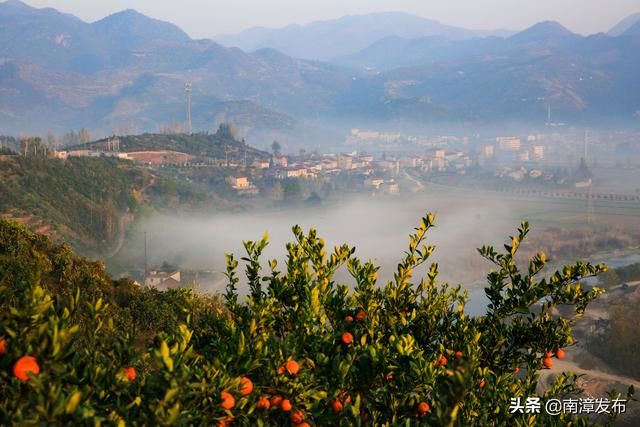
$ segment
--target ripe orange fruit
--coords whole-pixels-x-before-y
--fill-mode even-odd
[[[4,355],[6,351],[6,343],[4,339],[0,339],[0,356]]]
[[[546,358],[550,358],[554,355],[549,351],[546,351],[548,352],[545,352],[544,357]]]
[[[342,336],[341,338],[342,342],[346,345],[350,345],[353,341],[353,336],[351,333],[347,332],[345,332]]]
[[[351,398],[347,393],[347,391],[342,391],[339,397],[339,398],[343,400],[347,403],[349,403],[351,402]],[[346,395],[346,399],[345,397]]]
[[[133,381],[136,379],[137,375],[135,369],[132,367],[128,367],[123,369],[124,374],[126,375],[129,381]]]
[[[284,399],[280,396],[278,395],[271,397],[271,405],[275,406],[274,407],[279,405],[282,401]]]
[[[241,382],[240,393],[245,396],[250,394],[252,392],[254,387],[252,382],[249,378],[245,377],[242,377]]]
[[[293,360],[291,360],[287,362],[285,366],[290,375],[296,375],[298,372],[300,368],[299,364],[295,361]]]
[[[281,375],[284,374],[285,370],[284,366],[282,366],[277,369],[277,374]]]
[[[360,310],[356,315],[356,320],[361,321],[365,319],[366,317],[366,313],[362,310]]]
[[[15,363],[13,370],[13,375],[22,381],[28,380],[28,373],[31,373],[37,376],[40,372],[40,367],[37,361],[34,357],[30,356],[24,356]]]
[[[304,422],[296,424],[296,427],[310,427],[310,423],[309,425],[307,422]]]
[[[292,423],[296,424],[297,425],[303,422],[304,420],[304,414],[300,411],[292,413],[290,418]]]
[[[514,370],[514,374],[518,374],[520,369],[518,368],[520,367],[516,367]]]
[[[285,399],[281,401],[280,405],[280,409],[286,412],[290,411],[292,409],[292,405],[290,401],[287,399]]]
[[[485,384],[485,380],[483,379],[482,379],[479,384],[480,389],[481,388],[484,388]]]
[[[221,403],[222,408],[229,410],[233,408],[235,405],[235,399],[231,394],[227,392],[223,392],[221,395],[222,402]]]
[[[457,358],[461,358],[463,355],[464,354],[460,351],[456,351],[455,353],[455,357]]]
[[[218,421],[218,427],[224,427],[232,424],[233,420],[233,417],[230,416],[226,418]]]
[[[389,382],[393,380],[393,375],[394,374],[390,373],[385,376],[385,380]]]
[[[343,409],[343,404],[337,399],[335,399],[331,404],[331,405],[333,412],[338,413],[340,413]]]
[[[270,406],[270,401],[265,397],[264,396],[260,398],[257,404],[257,408],[260,409],[269,409],[271,405]]]
[[[560,348],[556,350],[556,357],[560,360],[564,359],[565,357],[565,352]]]
[[[545,359],[544,357],[543,363],[546,368],[551,368],[553,365],[553,359],[550,357],[546,357]]]
[[[419,415],[420,415],[422,416],[431,411],[429,404],[426,402],[420,402],[417,408]]]
[[[447,360],[445,356],[441,356],[439,360],[439,364],[442,366],[445,366],[447,362]]]
[[[353,322],[353,320],[354,320],[352,316],[348,315],[350,316],[346,316],[344,320],[347,322]]]

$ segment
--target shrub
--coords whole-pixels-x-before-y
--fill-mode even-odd
[[[590,424],[567,413],[559,416],[509,414],[510,398],[534,396],[546,353],[575,344],[571,334],[573,319],[551,316],[551,310],[559,304],[572,306],[577,317],[601,291],[582,289],[580,279],[603,272],[606,267],[582,262],[567,266],[548,277],[539,278],[548,260],[542,252],[530,260],[523,273],[515,264],[515,256],[529,229],[525,222],[501,253],[488,246],[478,251],[496,266],[488,275],[486,291],[489,303],[486,315],[472,318],[463,311],[468,297],[461,288],[438,283],[438,264],[430,264],[425,277],[414,281],[415,270],[427,262],[435,247],[426,244],[426,234],[433,225],[433,215],[426,215],[409,239],[409,245],[389,284],[377,286],[378,267],[355,257],[355,249],[344,244],[329,251],[313,229],[306,234],[294,226],[295,241],[286,245],[286,261],[281,270],[275,260],[268,261],[266,273],[259,259],[268,239],[245,242],[244,271],[246,282],[240,285],[238,259],[227,254],[227,285],[223,307],[189,291],[181,291],[186,303],[182,308],[184,324],[163,324],[147,350],[135,347],[133,331],[116,327],[105,299],[94,294],[85,297],[80,286],[72,292],[54,294],[41,286],[38,275],[20,283],[21,292],[10,291],[11,283],[0,282],[0,302],[10,293],[11,300],[0,315],[0,338],[5,340],[5,355],[0,357],[0,424],[13,423],[199,425],[308,425],[325,426],[378,425],[527,425]],[[573,375],[560,375],[544,393],[545,398],[571,396],[580,392]],[[35,357],[41,372],[22,381],[12,375],[11,366],[23,356]],[[334,272],[344,266],[355,281],[353,289],[333,281]],[[238,286],[246,287],[246,297],[240,302]],[[353,338],[347,346],[343,341],[346,332]],[[74,313],[85,310],[81,323]]]

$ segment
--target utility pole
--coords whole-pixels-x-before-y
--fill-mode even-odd
[[[147,243],[147,233],[148,232],[144,231],[144,279],[143,281],[146,285],[146,281],[148,276],[148,264]]]
[[[547,126],[550,126],[551,124],[551,108],[550,104],[547,104]]]
[[[589,180],[590,180],[588,188],[587,197],[587,209],[586,216],[587,224],[595,224],[595,214],[594,199],[592,178],[590,176]],[[588,157],[589,131],[585,129],[584,138],[584,164],[588,166]]]

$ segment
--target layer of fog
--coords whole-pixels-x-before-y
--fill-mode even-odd
[[[304,207],[227,214],[213,213],[209,215],[155,215],[139,227],[148,232],[148,253],[150,265],[158,265],[165,261],[184,269],[194,270],[225,271],[225,252],[234,253],[237,260],[244,255],[242,240],[259,240],[265,232],[269,232],[269,244],[262,259],[278,259],[280,270],[286,253],[285,244],[293,240],[291,225],[298,224],[305,230],[316,228],[320,237],[325,239],[330,250],[336,245],[346,243],[356,247],[356,256],[363,260],[374,260],[380,267],[379,285],[390,279],[408,244],[408,235],[427,211],[435,213],[437,226],[429,232],[428,243],[436,246],[436,250],[429,262],[439,262],[442,279],[454,284],[460,283],[469,286],[483,279],[489,267],[474,249],[484,244],[500,245],[516,229],[518,222],[510,212],[510,207],[499,200],[456,195],[433,196],[422,194],[415,197],[363,198],[346,201],[333,205],[310,208]],[[225,283],[219,274],[216,281],[200,284],[208,291],[220,291]],[[337,275],[338,281],[349,284],[354,282],[343,268]],[[127,249],[140,253],[140,242],[136,243]],[[416,276],[424,273],[424,269],[416,272]]]

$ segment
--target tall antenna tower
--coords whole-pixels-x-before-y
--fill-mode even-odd
[[[188,135],[192,134],[191,108],[191,97],[192,87],[191,83],[187,82],[184,87],[185,95],[186,120],[186,130]]]
[[[588,159],[588,153],[589,135],[589,131],[587,130],[585,130],[584,137],[584,159],[586,163]]]

